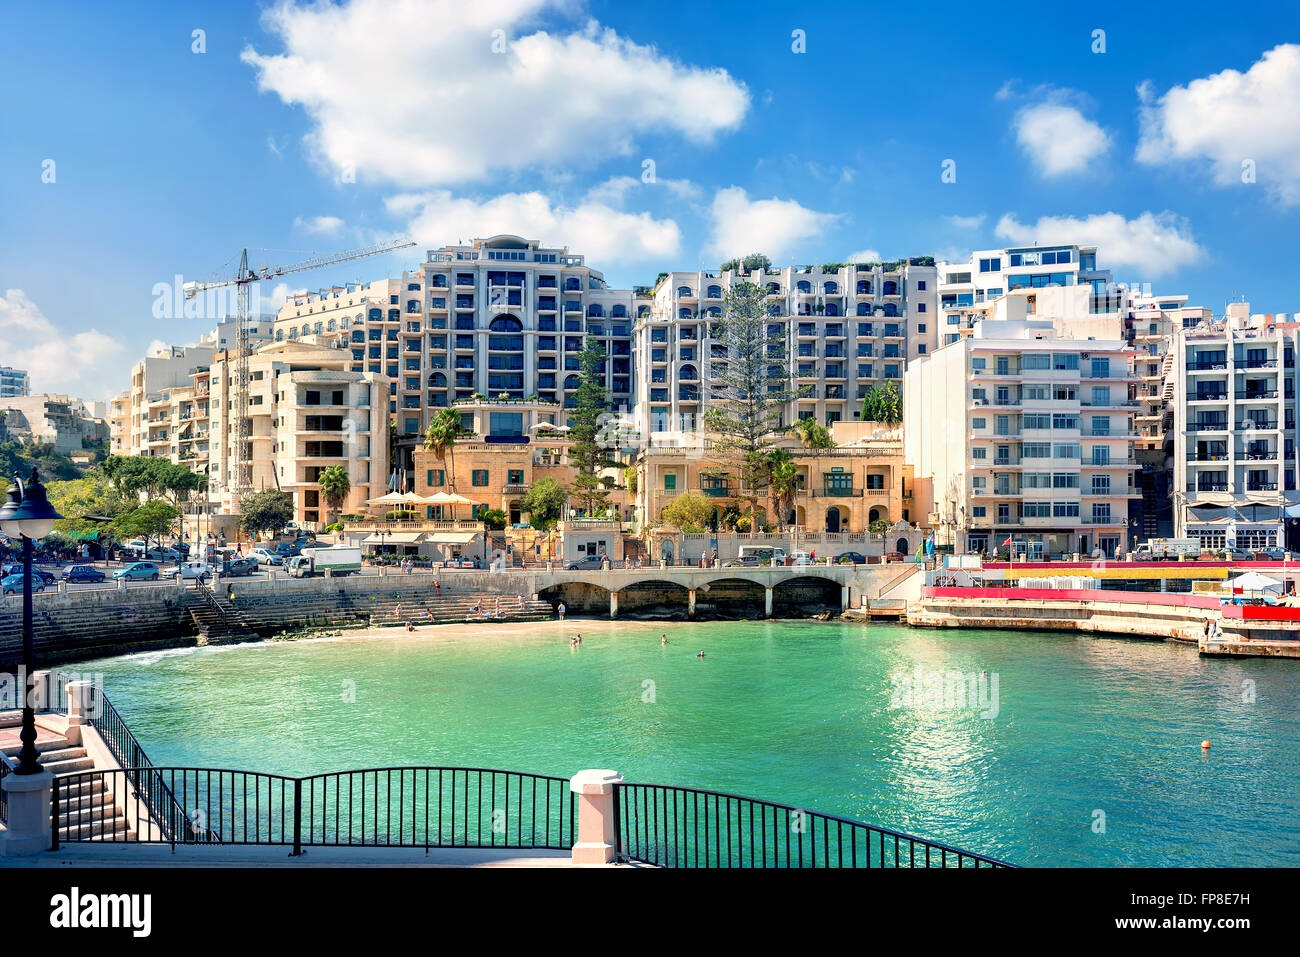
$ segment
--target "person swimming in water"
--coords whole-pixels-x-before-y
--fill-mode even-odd
[[[704,658],[705,656],[705,652],[701,651],[697,653],[697,657],[700,658]]]
[[[668,640],[665,633],[661,637],[661,646],[667,646]]]

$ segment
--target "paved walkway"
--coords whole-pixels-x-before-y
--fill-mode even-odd
[[[291,848],[284,846],[177,846],[121,843],[95,842],[62,846],[58,851],[13,858],[0,858],[0,867],[216,867],[437,867],[573,867],[570,851],[560,851],[499,848],[430,848],[427,854],[423,848],[307,847],[299,858],[290,855]]]

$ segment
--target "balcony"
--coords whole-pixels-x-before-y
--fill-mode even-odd
[[[1226,493],[1229,485],[1225,482],[1221,483],[1215,482],[1198,482],[1196,483],[1188,483],[1186,490],[1189,493]]]
[[[1234,428],[1238,431],[1245,431],[1276,430],[1278,427],[1278,419],[1266,420],[1252,419],[1238,422]]]
[[[1277,482],[1268,482],[1248,481],[1246,484],[1247,491],[1278,491],[1278,486]]]

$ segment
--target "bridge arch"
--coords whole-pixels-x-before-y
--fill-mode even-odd
[[[837,613],[842,609],[842,584],[834,578],[811,573],[779,581],[773,589],[773,616],[778,617],[804,617],[826,611]]]
[[[538,598],[551,604],[552,608],[558,610],[559,604],[564,603],[566,615],[576,614],[607,615],[610,607],[610,590],[593,582],[575,580],[554,583],[537,591]]]

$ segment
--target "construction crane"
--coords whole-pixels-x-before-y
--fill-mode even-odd
[[[232,278],[186,283],[183,288],[185,299],[191,299],[210,290],[232,286],[237,286],[237,330],[234,356],[236,390],[235,405],[235,450],[233,474],[228,469],[226,486],[240,499],[252,489],[251,426],[249,411],[249,357],[251,353],[251,341],[249,307],[251,286],[258,282],[415,246],[414,241],[400,239],[311,258],[283,266],[249,267],[247,248],[243,248],[237,273]]]

